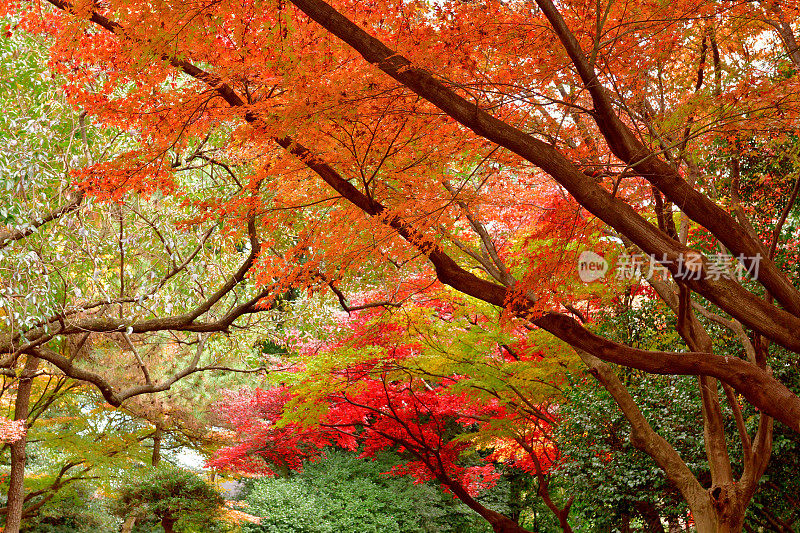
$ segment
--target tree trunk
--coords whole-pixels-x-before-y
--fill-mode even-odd
[[[156,430],[153,436],[153,445],[151,461],[151,467],[157,467],[160,461],[161,457],[161,453],[162,434],[161,429],[156,429]]]
[[[447,476],[442,472],[438,472],[437,478],[442,483],[448,487],[459,500],[478,514],[491,525],[494,533],[532,533],[528,530],[521,527],[518,523],[504,515],[490,509],[484,506],[476,500],[457,482]]]
[[[174,526],[177,520],[170,516],[166,516],[161,518],[161,524],[163,528],[165,533],[174,533]]]
[[[121,533],[131,533],[138,519],[139,518],[135,516],[131,516],[126,518],[122,525],[121,529]]]
[[[521,439],[516,439],[517,443],[526,451],[531,459],[535,469],[535,474],[538,481],[538,487],[537,492],[545,504],[557,518],[559,525],[564,533],[574,533],[568,521],[569,512],[573,501],[573,497],[569,498],[562,508],[559,508],[557,504],[552,500],[549,489],[549,477],[544,471],[534,449],[527,444]]]
[[[668,529],[668,533],[681,533],[682,529],[678,520],[676,516],[671,515],[667,517]]]
[[[621,520],[620,529],[621,533],[631,533],[630,522],[630,515],[627,513],[623,513],[621,516]]]
[[[709,500],[712,504],[704,509],[711,510],[703,515],[693,512],[697,533],[742,533],[746,503],[741,503],[734,485],[727,491],[723,491],[720,487],[715,487],[709,490]]]
[[[718,512],[718,524],[715,533],[742,533],[744,522],[744,510],[745,509],[735,504],[739,502],[733,502],[729,505],[726,505],[724,509]]]
[[[11,444],[11,464],[5,533],[19,533],[22,517],[24,498],[24,484],[27,435]],[[21,375],[15,403],[14,420],[24,420],[28,418],[33,377],[40,360],[33,356],[28,356],[25,366]]]
[[[664,533],[664,527],[659,513],[655,506],[649,502],[641,501],[634,504],[636,511],[642,518],[645,524],[645,531],[648,533]]]
[[[520,471],[512,471],[509,484],[509,488],[507,502],[510,511],[508,515],[511,519],[518,522],[520,518],[523,507],[525,487],[525,480],[526,474],[524,474]]]

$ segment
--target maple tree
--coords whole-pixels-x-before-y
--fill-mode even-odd
[[[246,162],[250,171],[238,196],[193,198],[198,221],[229,212],[259,228],[275,256],[259,258],[259,283],[278,292],[297,285],[316,290],[358,283],[363,269],[390,286],[399,279],[437,280],[463,293],[506,310],[505,319],[526,321],[570,345],[612,395],[632,425],[633,441],[654,459],[686,500],[700,531],[737,531],[770,455],[773,418],[798,432],[800,399],[769,372],[770,346],[799,351],[800,301],[792,270],[774,259],[795,246],[797,235],[784,235],[798,191],[794,184],[781,213],[747,213],[743,206],[742,163],[771,137],[783,142],[796,129],[799,55],[793,24],[799,7],[793,2],[594,2],[400,2],[392,3],[336,2],[336,9],[319,0],[170,3],[51,0],[8,4],[23,7],[25,28],[54,35],[53,64],[66,78],[67,96],[103,124],[126,128],[141,135],[141,145],[110,162],[87,167],[79,175],[85,192],[103,197],[181,189],[172,166],[193,158],[201,140],[215,134],[228,140],[222,164]],[[575,280],[574,268],[581,247],[627,248],[650,256],[665,275],[647,280],[655,294],[677,316],[676,329],[688,350],[657,350],[599,336],[585,319],[600,302]],[[705,488],[666,441],[653,431],[608,362],[654,373],[697,375],[712,486]],[[722,418],[719,384],[737,422],[742,418],[735,394],[759,409],[761,424],[752,436],[737,423],[746,466],[737,478],[731,469]],[[751,282],[714,274],[711,256],[720,250],[757,274]],[[717,351],[708,324],[723,325],[741,342],[736,357]],[[794,169],[779,182],[797,181]]]
[[[339,333],[320,346],[315,343],[301,345],[298,366],[286,374],[272,376],[271,380],[286,381],[292,385],[232,393],[222,405],[225,422],[235,430],[237,442],[218,451],[210,466],[236,472],[270,474],[298,469],[331,446],[362,452],[361,457],[372,457],[384,450],[395,449],[409,459],[391,470],[394,475],[411,475],[420,482],[435,480],[500,532],[527,531],[506,516],[484,506],[475,495],[496,483],[500,475],[497,463],[537,476],[540,495],[566,532],[571,530],[567,520],[570,502],[560,507],[548,491],[549,469],[559,456],[550,439],[556,419],[553,399],[557,394],[556,382],[563,379],[561,364],[548,370],[540,353],[505,333],[487,334],[488,318],[468,305],[455,306],[428,292],[411,296],[401,319],[374,307],[341,319]],[[550,398],[548,403],[536,403],[538,398]]]

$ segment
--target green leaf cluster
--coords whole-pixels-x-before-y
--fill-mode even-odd
[[[429,484],[414,484],[409,477],[393,477],[384,473],[401,460],[393,454],[380,455],[376,461],[360,459],[354,454],[330,449],[319,461],[306,463],[302,472],[287,478],[264,478],[255,482],[247,498],[250,513],[262,517],[260,525],[248,525],[244,530],[249,533],[488,533],[487,525],[467,508]]]
[[[195,473],[167,464],[155,468],[149,468],[130,473],[127,479],[119,489],[117,499],[112,502],[111,507],[115,514],[124,517],[134,515],[147,519],[153,517],[159,520],[176,520],[175,532],[193,532],[223,530],[223,524],[219,519],[224,500],[218,492]]]

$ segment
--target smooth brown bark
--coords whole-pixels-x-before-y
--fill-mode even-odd
[[[23,513],[24,495],[24,484],[27,436],[26,436],[10,444],[11,452],[11,468],[9,484],[5,533],[19,533]],[[28,418],[33,377],[39,364],[40,360],[33,356],[28,356],[25,366],[20,376],[15,403],[14,420],[24,420]]]
[[[764,471],[771,447],[772,426],[770,418],[761,412],[756,438],[759,444],[754,447],[746,429],[739,406],[729,385],[722,384],[737,426],[737,432],[742,445],[744,470],[739,480],[734,479],[731,461],[728,451],[717,381],[707,376],[699,376],[698,381],[701,402],[705,447],[711,473],[711,485],[708,492],[717,525],[717,531],[741,531],[746,509]],[[713,352],[713,345],[711,337],[695,315],[689,291],[683,286],[678,287],[678,296],[662,283],[657,289],[660,296],[678,317],[678,332],[691,349]],[[764,445],[768,448],[765,455]]]
[[[593,100],[595,121],[613,153],[655,186],[692,219],[709,229],[727,248],[746,257],[767,256],[764,246],[744,228],[728,213],[707,197],[690,186],[678,173],[675,168],[665,162],[644,145],[636,136],[619,118],[608,94],[598,79],[593,67],[551,0],[536,0],[537,4],[545,15],[566,51]],[[800,293],[770,259],[762,262],[758,282],[763,284],[781,303],[784,307],[796,316],[800,316]]]
[[[587,366],[589,370],[609,392],[631,425],[631,443],[649,455],[664,472],[667,478],[678,490],[691,509],[698,532],[705,533],[716,533],[717,521],[708,494],[672,446],[662,437],[655,432],[641,412],[626,388],[615,374],[610,366],[591,354],[578,350],[578,354]]]

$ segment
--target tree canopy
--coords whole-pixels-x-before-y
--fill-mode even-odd
[[[411,455],[405,471],[440,482],[501,532],[525,530],[518,520],[484,507],[471,494],[491,484],[496,466],[521,469],[536,479],[536,490],[566,532],[572,499],[553,495],[550,475],[559,457],[553,434],[586,370],[624,416],[630,445],[646,454],[685,503],[699,532],[740,531],[770,461],[776,424],[790,435],[800,432],[800,399],[793,374],[800,349],[800,287],[798,283],[798,81],[797,2],[500,1],[202,0],[190,2],[122,0],[12,0],[0,8],[13,27],[48,41],[49,69],[63,81],[60,93],[86,124],[102,129],[96,148],[120,135],[125,142],[69,164],[70,181],[43,185],[47,201],[5,223],[0,246],[10,249],[45,239],[55,256],[28,256],[40,281],[52,270],[69,272],[50,293],[59,299],[33,312],[18,279],[5,285],[6,328],[0,335],[1,362],[25,392],[42,361],[67,378],[91,384],[114,406],[140,395],[162,392],[199,370],[233,369],[221,354],[222,336],[240,329],[262,340],[258,363],[273,372],[269,389],[229,396],[227,424],[241,432],[227,465],[253,468],[253,455],[278,446],[271,462],[295,468],[330,444],[366,453],[391,446]],[[663,383],[680,383],[694,398],[680,408],[692,411],[707,467],[697,468],[696,450],[672,439],[684,420],[654,420]],[[90,198],[103,222],[82,225],[78,235],[97,244],[85,258],[64,265],[47,227],[80,211]],[[78,357],[90,338],[95,352],[126,353],[130,373]],[[281,315],[297,300],[319,303],[317,318]],[[27,200],[22,176],[8,182]],[[27,406],[18,401],[16,419],[27,419]],[[656,526],[650,509],[641,509],[642,519]],[[125,234],[140,242],[132,255]],[[658,399],[634,392],[640,384]],[[330,311],[335,302],[349,317]]]

